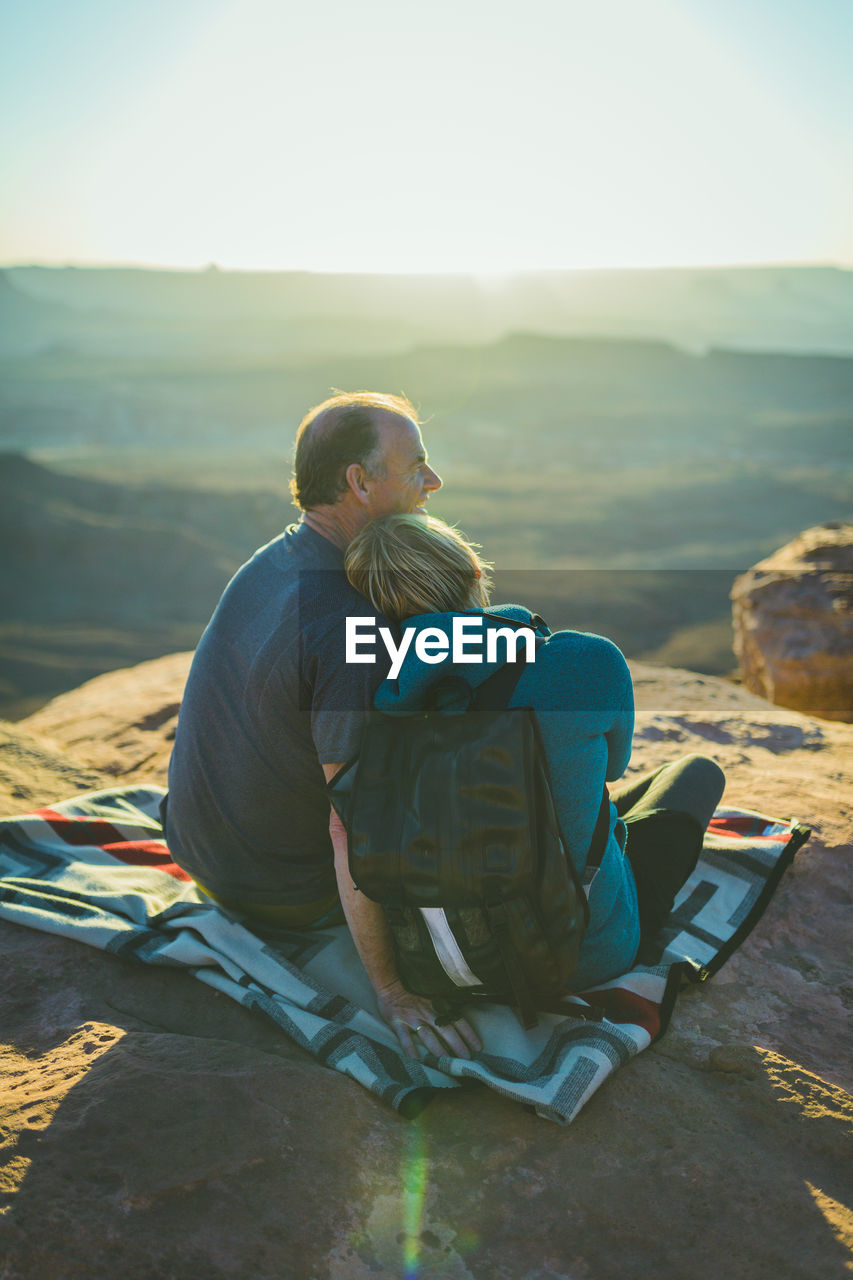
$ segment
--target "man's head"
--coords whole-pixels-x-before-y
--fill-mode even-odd
[[[406,397],[367,392],[341,393],[318,405],[307,414],[298,428],[291,490],[297,504],[306,512],[345,506],[347,522],[359,526],[388,514],[409,513],[422,509],[429,493],[440,488],[441,480],[428,465],[415,410]]]

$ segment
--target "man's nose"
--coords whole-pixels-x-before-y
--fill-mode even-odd
[[[442,487],[442,481],[440,476],[433,469],[428,467],[425,475],[423,488],[429,491],[436,491]]]

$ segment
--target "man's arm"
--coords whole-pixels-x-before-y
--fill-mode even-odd
[[[449,1051],[458,1057],[469,1058],[483,1047],[473,1028],[464,1018],[439,1027],[431,1001],[412,994],[404,988],[397,974],[390,935],[382,906],[361,893],[353,884],[349,869],[346,830],[333,808],[330,820],[330,834],[334,848],[335,868],[340,898],[355,945],[369,979],[376,993],[381,1015],[395,1032],[407,1056],[417,1058],[416,1042],[437,1056]],[[327,782],[340,770],[341,764],[323,765]]]

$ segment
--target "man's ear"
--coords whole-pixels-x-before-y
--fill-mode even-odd
[[[368,473],[361,464],[353,463],[346,469],[345,476],[348,486],[358,500],[365,505],[369,504],[370,496],[367,484],[368,480]]]

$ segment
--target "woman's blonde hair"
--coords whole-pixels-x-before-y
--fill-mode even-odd
[[[473,544],[469,543],[458,530],[431,516],[399,514],[369,523],[350,544],[345,557],[345,568],[350,583],[371,602],[376,610],[394,621],[422,613],[457,611],[486,607],[489,600],[489,564],[480,560]]]

